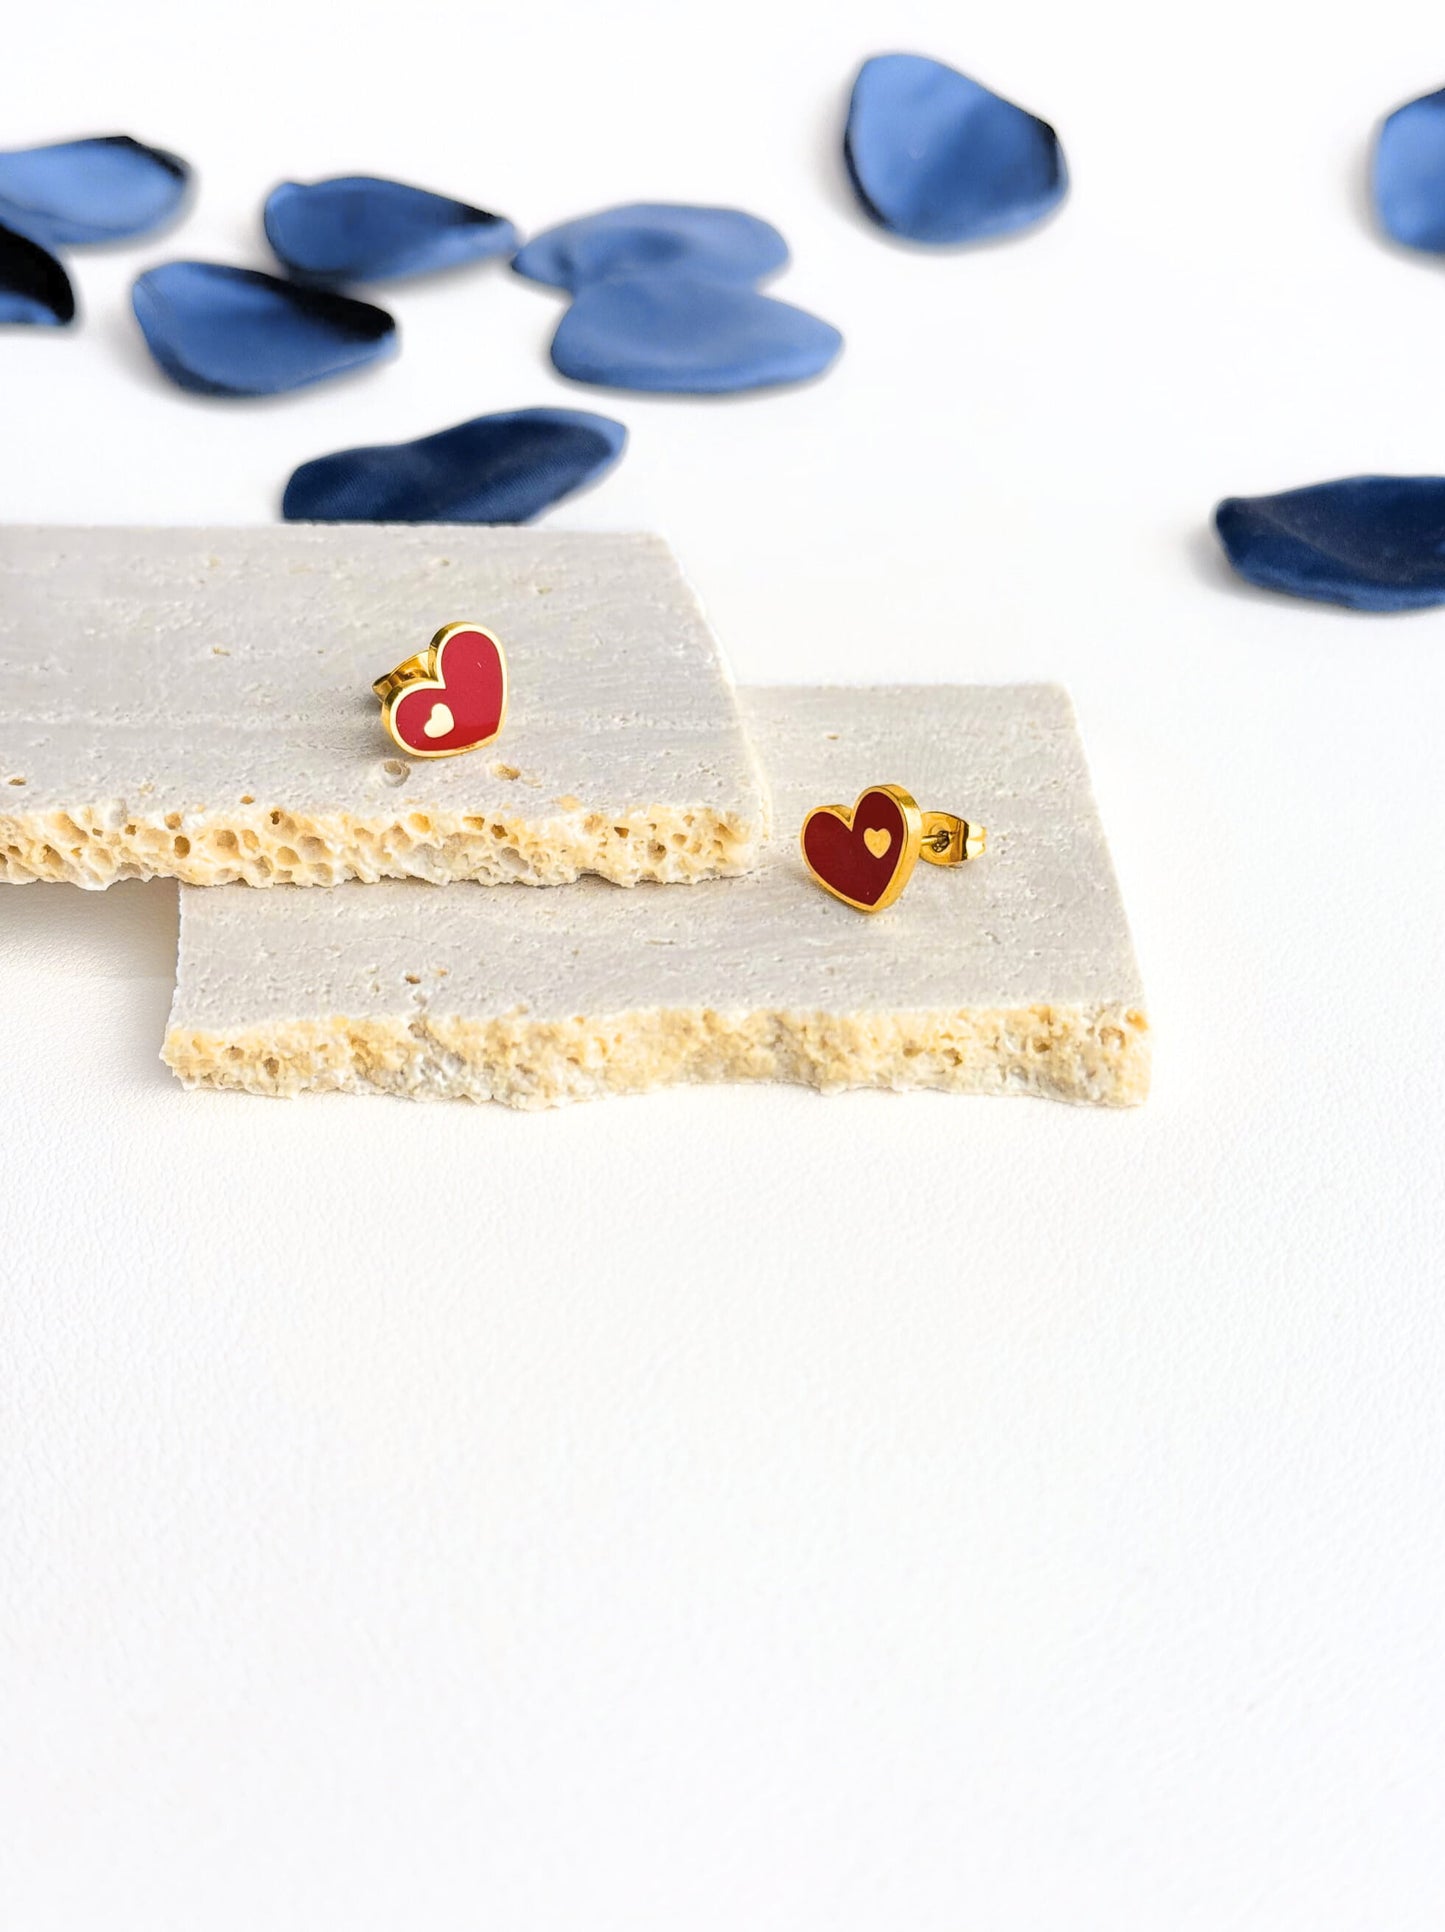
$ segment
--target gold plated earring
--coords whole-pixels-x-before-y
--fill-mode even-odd
[[[934,865],[953,866],[981,856],[986,846],[986,828],[949,812],[921,811],[911,794],[901,786],[889,784],[866,788],[851,809],[838,804],[817,807],[805,818],[800,837],[802,856],[813,879],[828,893],[861,912],[875,913],[893,904],[906,886],[918,857]]]
[[[501,730],[507,707],[508,677],[505,653],[496,638],[480,624],[459,621],[440,628],[425,652],[416,654],[373,683],[373,690],[382,703],[382,722],[395,744],[410,757],[432,758],[456,755],[493,741]]]

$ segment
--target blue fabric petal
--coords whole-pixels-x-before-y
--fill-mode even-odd
[[[63,326],[73,321],[76,306],[72,287],[62,263],[28,235],[0,225],[0,324]]]
[[[1445,477],[1357,476],[1263,497],[1226,499],[1215,509],[1216,528],[1231,565],[1243,578],[1264,588],[1368,611],[1399,611],[1445,603]]]
[[[555,368],[573,380],[641,391],[701,394],[736,392],[804,380],[826,369],[843,346],[840,332],[817,317],[746,288],[696,279],[671,269],[583,286],[556,330],[551,353]]]
[[[885,230],[930,245],[970,242],[1011,233],[1035,223],[1057,205],[1067,191],[1067,171],[1058,138],[1051,126],[944,64],[915,54],[888,54],[866,60],[854,83],[843,148],[850,175],[864,208]]]
[[[182,388],[204,394],[228,396],[268,395],[290,390],[358,368],[392,353],[396,345],[396,323],[385,310],[343,295],[299,286],[256,271],[215,263],[176,260],[139,275],[132,296],[136,316],[155,360]]]
[[[265,235],[278,258],[291,273],[322,281],[380,281],[424,273],[515,250],[518,235],[510,221],[465,203],[399,182],[364,176],[330,178],[310,184],[283,182],[268,196],[264,212]]]
[[[780,233],[769,224],[738,209],[638,203],[613,208],[562,224],[534,237],[513,259],[515,271],[539,283],[575,291],[593,281],[673,267],[720,282],[753,283],[787,264],[789,248]]]
[[[413,442],[348,450],[303,463],[289,478],[281,512],[286,520],[513,524],[526,522],[565,496],[602,475],[620,458],[628,435],[623,425],[602,416],[560,409],[540,408],[483,416]]]
[[[1380,223],[1395,240],[1414,248],[1434,252],[1445,252],[1445,89],[1407,103],[1387,117],[1379,132],[1373,164],[1373,192]]]
[[[147,233],[177,213],[190,181],[189,165],[171,153],[117,134],[0,153],[0,220],[18,227],[48,247],[104,242]]]

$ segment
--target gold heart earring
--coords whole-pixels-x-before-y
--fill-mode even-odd
[[[899,898],[919,857],[934,865],[955,866],[980,856],[986,848],[987,828],[945,811],[922,812],[906,788],[891,784],[868,787],[850,809],[841,805],[818,806],[806,816],[800,835],[801,854],[812,878],[827,892],[862,913],[882,911]]]
[[[431,758],[457,755],[493,741],[503,727],[508,699],[508,668],[502,646],[489,630],[476,623],[456,622],[439,629],[425,652],[415,654],[373,683],[373,692],[381,700],[383,725],[396,745],[411,758]]]

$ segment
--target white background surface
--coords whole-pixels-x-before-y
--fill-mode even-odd
[[[438,8],[259,0],[242,10],[136,2],[11,9],[0,101],[6,143],[122,128],[187,153],[203,175],[197,210],[172,238],[73,259],[86,324],[73,338],[12,330],[0,344],[0,515],[30,521],[264,521],[297,460],[529,403],[602,407],[633,431],[623,466],[557,523],[666,531],[746,680],[1063,678],[1076,695],[1152,998],[1158,1078],[1147,1110],[1117,1117],[1038,1104],[699,1090],[529,1117],[492,1109],[186,1095],[158,1064],[175,940],[173,888],[6,890],[0,900],[0,1485],[0,1914],[9,1932],[498,1927],[498,1932],[1129,1932],[1438,1927],[1445,1874],[1441,1531],[1442,613],[1375,619],[1262,597],[1230,582],[1206,532],[1214,500],[1359,471],[1445,468],[1445,275],[1369,232],[1362,169],[1376,116],[1445,77],[1437,8],[1395,0],[1333,15],[1278,0],[866,8],[852,0]],[[366,377],[252,407],[186,399],[152,371],[125,303],[136,270],[177,253],[262,262],[254,217],[274,178],[395,172],[540,225],[628,197],[731,201],[776,219],[796,251],[778,291],[839,323],[849,346],[835,373],[796,394],[705,404],[569,390],[544,361],[557,300],[494,269],[391,291],[403,356]],[[935,256],[888,243],[852,210],[835,137],[855,61],[897,45],[947,57],[1057,122],[1075,182],[1060,219],[1013,245]]]

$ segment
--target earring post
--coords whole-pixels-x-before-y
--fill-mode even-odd
[[[935,865],[958,865],[980,856],[986,849],[987,829],[954,814],[943,812],[924,812],[919,856]]]

